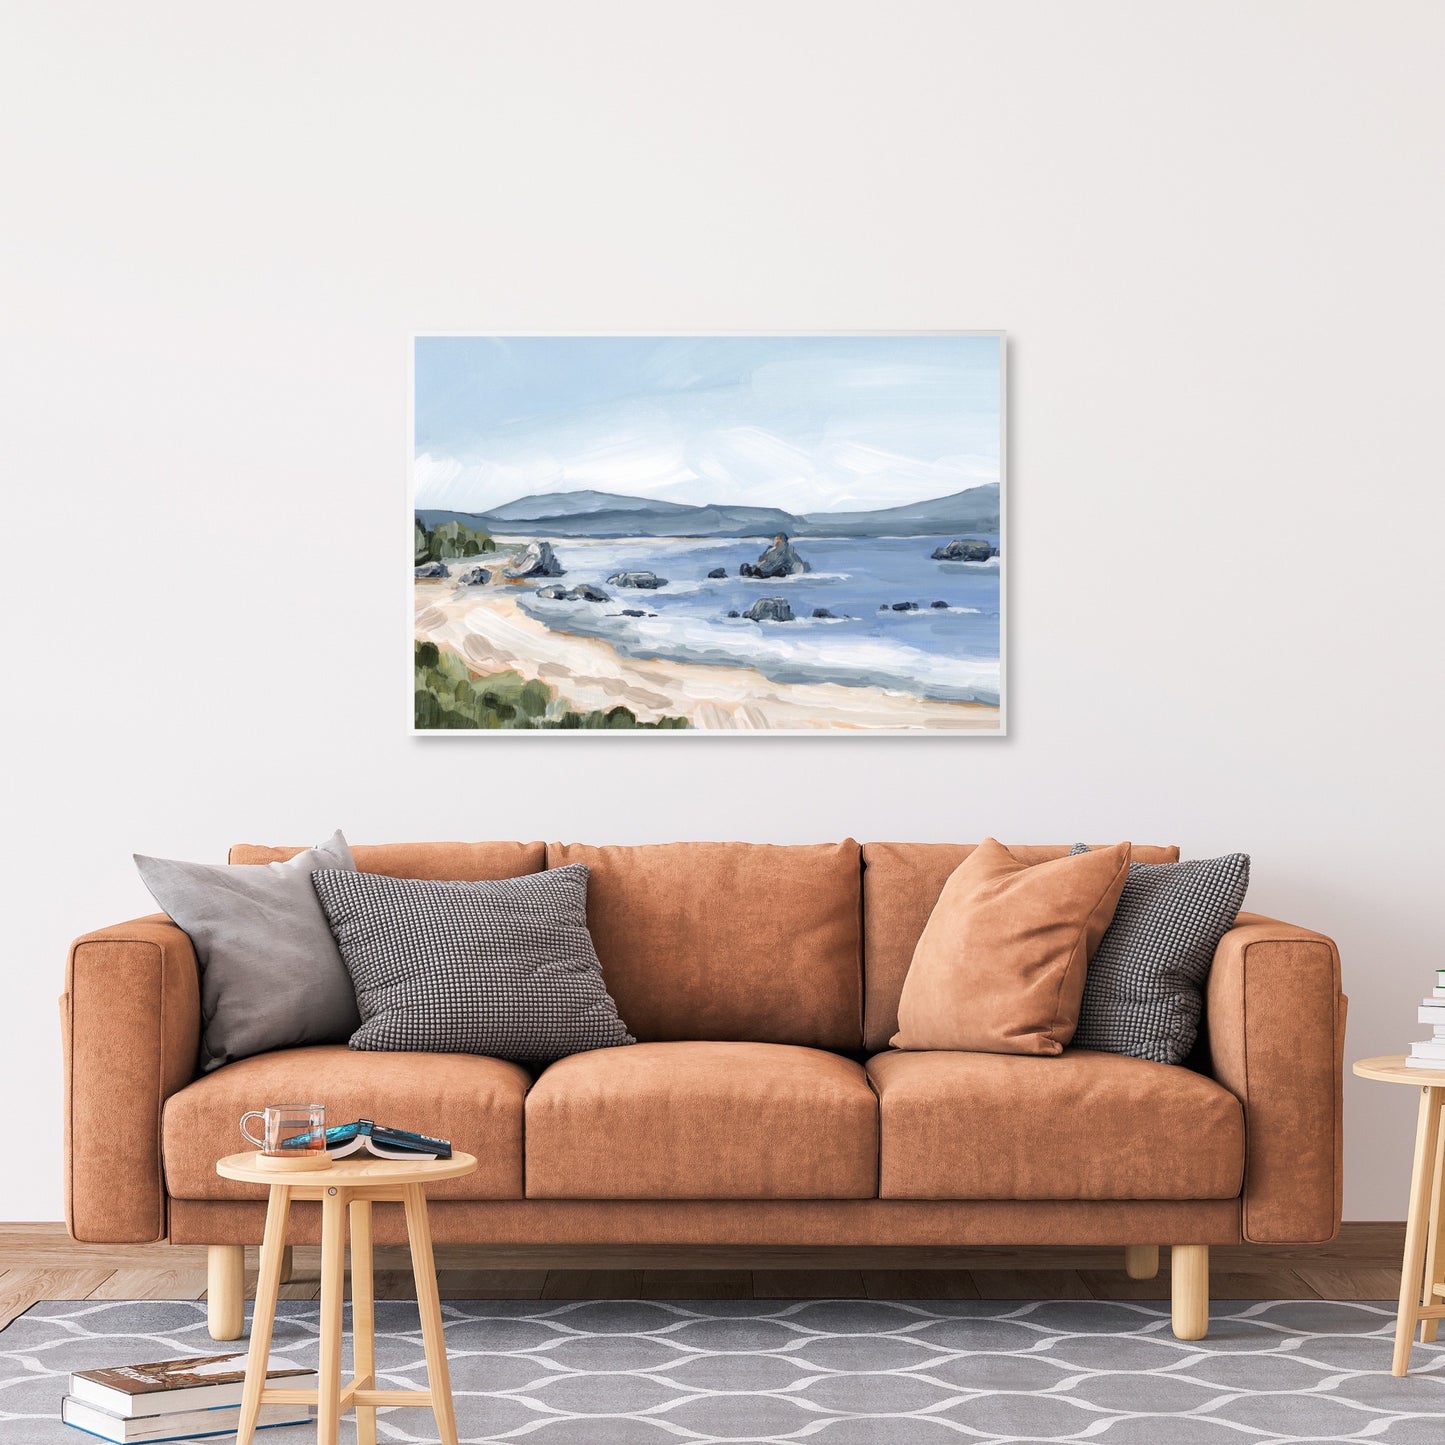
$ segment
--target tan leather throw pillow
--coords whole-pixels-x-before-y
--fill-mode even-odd
[[[1001,844],[990,838],[978,846],[948,878],[917,945],[903,986],[899,1008],[899,1029],[890,1042],[899,1049],[1058,1055],[1071,1039],[1077,1025],[1087,965],[1111,919],[1128,876],[1131,846],[1127,843],[1029,866],[1019,861]]]

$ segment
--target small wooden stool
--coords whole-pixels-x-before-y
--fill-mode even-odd
[[[1395,1377],[1407,1375],[1416,1325],[1420,1325],[1421,1343],[1435,1341],[1440,1318],[1445,1317],[1445,1255],[1441,1248],[1442,1218],[1445,1194],[1442,1190],[1442,1168],[1445,1164],[1445,1138],[1441,1125],[1445,1099],[1445,1070],[1408,1067],[1402,1054],[1356,1061],[1353,1066],[1355,1076],[1416,1087],[1420,1093],[1418,1121],[1409,1198],[1392,1370]]]
[[[329,1169],[285,1174],[262,1165],[254,1152],[219,1159],[216,1172],[229,1179],[268,1185],[270,1192],[236,1445],[251,1445],[261,1404],[314,1404],[318,1411],[318,1445],[337,1445],[341,1413],[355,1408],[358,1445],[376,1445],[376,1407],[427,1404],[433,1410],[443,1445],[457,1445],[457,1433],[425,1194],[427,1184],[468,1175],[478,1167],[475,1157],[457,1151],[449,1160],[386,1161],[364,1154],[334,1162]],[[381,1200],[404,1204],[430,1389],[420,1391],[376,1389],[371,1205]],[[318,1387],[316,1391],[267,1388],[266,1370],[283,1267],[290,1204],[294,1200],[316,1200],[322,1204],[322,1247]],[[343,1386],[340,1375],[347,1215],[350,1219],[355,1370],[353,1378]]]

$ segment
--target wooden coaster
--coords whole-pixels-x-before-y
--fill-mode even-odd
[[[267,1172],[286,1173],[314,1172],[331,1168],[333,1162],[330,1154],[324,1151],[313,1151],[309,1150],[290,1156],[267,1155],[257,1152],[252,1157],[256,1168]]]

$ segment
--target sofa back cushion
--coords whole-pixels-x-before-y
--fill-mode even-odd
[[[541,871],[546,865],[544,844],[499,841],[491,842],[436,842],[354,845],[351,850],[358,871],[402,878],[457,881],[493,880],[516,877]],[[231,864],[260,864],[285,861],[304,850],[297,847],[276,847],[248,844],[232,845],[228,859]]]
[[[641,1041],[728,1040],[804,1045],[841,1050],[860,1049],[862,1020],[860,849],[851,839],[837,844],[786,846],[739,843],[687,843],[599,847],[576,844],[548,844],[547,867],[581,862],[589,865],[588,921],[609,991],[628,1030]],[[358,850],[358,868],[368,867]]]
[[[977,845],[973,844],[870,843],[863,845],[864,954],[865,966],[864,1044],[869,1053],[885,1049],[898,1027],[898,1004],[913,953],[947,879]],[[1069,853],[1069,846],[1009,846],[1010,854],[1029,865],[1062,857]],[[1133,846],[1132,861],[1153,863],[1178,861],[1178,847]]]

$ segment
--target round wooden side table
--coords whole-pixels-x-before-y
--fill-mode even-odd
[[[1445,1099],[1445,1070],[1407,1067],[1404,1054],[1360,1060],[1352,1064],[1354,1075],[1373,1080],[1414,1086],[1421,1092],[1408,1209],[1392,1370],[1395,1377],[1407,1375],[1415,1330],[1418,1323],[1422,1344],[1436,1340],[1439,1321],[1445,1314],[1445,1253],[1441,1250],[1442,1216],[1442,1164],[1445,1160],[1445,1138],[1441,1125]]]
[[[364,1154],[333,1162],[330,1168],[304,1172],[279,1172],[261,1165],[253,1151],[219,1159],[216,1171],[225,1178],[269,1186],[270,1192],[236,1445],[251,1445],[262,1403],[315,1404],[318,1412],[318,1445],[337,1445],[341,1413],[355,1408],[358,1445],[376,1445],[376,1407],[427,1404],[433,1410],[443,1445],[457,1445],[457,1433],[425,1194],[427,1184],[468,1175],[478,1167],[474,1156],[456,1151],[449,1160],[385,1161]],[[379,1201],[402,1202],[405,1211],[428,1376],[427,1391],[376,1389],[371,1205]],[[322,1243],[318,1386],[316,1391],[267,1388],[266,1370],[281,1279],[290,1205],[294,1200],[316,1200],[322,1204]],[[340,1374],[347,1219],[349,1213],[351,1243],[354,1377],[343,1386]]]

